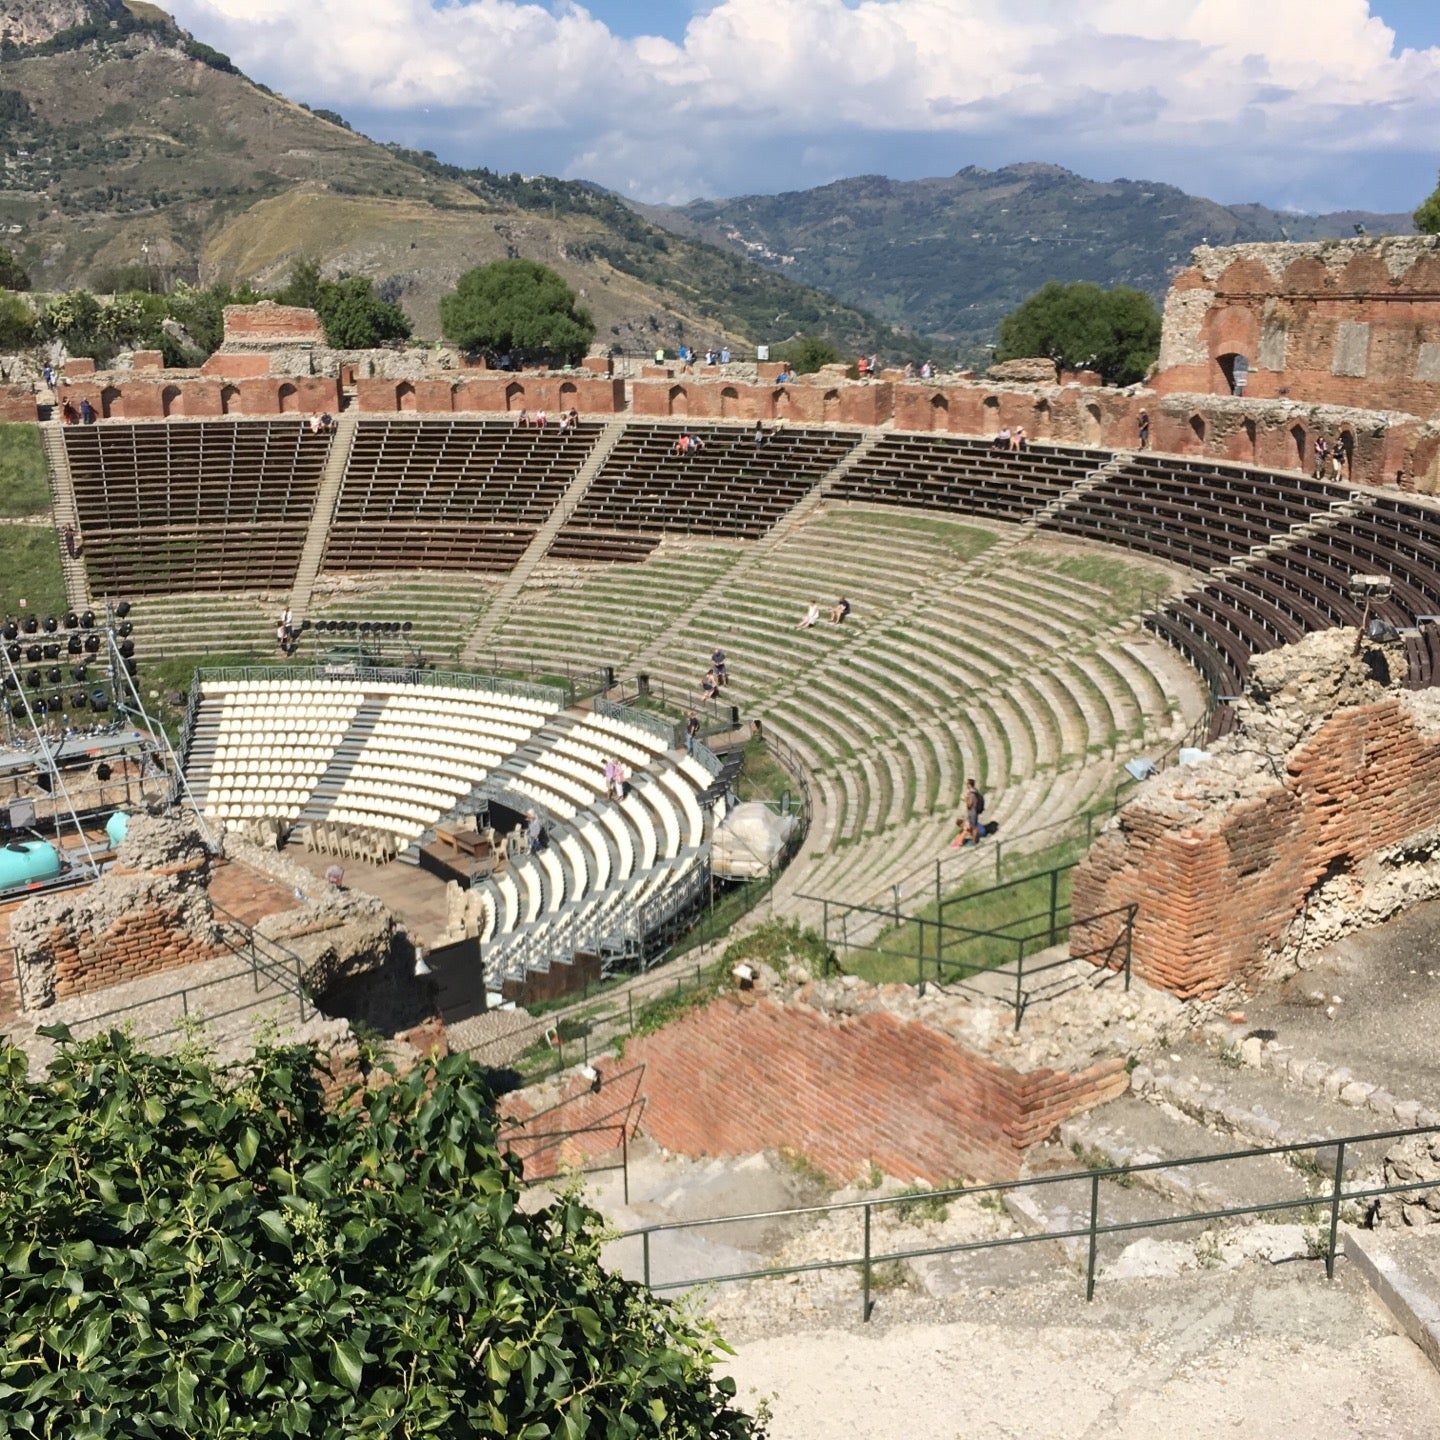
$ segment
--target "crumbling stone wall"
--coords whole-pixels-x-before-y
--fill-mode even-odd
[[[1190,266],[1176,278],[1167,297],[1159,368],[1154,384],[1163,393],[1230,394],[1225,357],[1243,355],[1249,364],[1246,395],[1259,399],[1287,398],[1366,409],[1400,410],[1427,419],[1440,405],[1440,255],[1429,236],[1350,238],[1302,244],[1258,244],[1196,248]]]
[[[1252,661],[1251,695],[1238,705],[1238,732],[1214,744],[1209,760],[1152,777],[1106,828],[1075,873],[1072,907],[1076,916],[1096,915],[1131,902],[1139,906],[1132,959],[1136,973],[1184,998],[1207,996],[1253,971],[1327,879],[1433,825],[1440,774],[1440,693],[1405,691],[1405,654],[1400,646],[1370,646],[1353,657],[1354,629],[1321,631]],[[1080,954],[1101,939],[1109,921],[1074,932],[1071,950]]]
[[[207,888],[211,860],[198,825],[190,817],[156,818],[137,814],[117,852],[114,865],[90,887],[37,895],[11,916],[10,940],[16,951],[25,1007],[34,1010],[66,998],[210,958],[218,940]]]

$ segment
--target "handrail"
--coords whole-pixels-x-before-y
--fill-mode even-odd
[[[1440,1180],[1430,1179],[1349,1190],[1344,1189],[1346,1148],[1411,1137],[1440,1135],[1440,1126],[1427,1125],[1204,1155],[1089,1168],[1085,1170],[926,1191],[784,1209],[654,1223],[622,1232],[617,1240],[641,1239],[644,1284],[654,1292],[844,1268],[862,1269],[862,1320],[870,1320],[873,1268],[880,1264],[1028,1244],[1087,1239],[1086,1300],[1093,1300],[1096,1279],[1098,1239],[1103,1236],[1329,1205],[1328,1240],[1323,1250],[1327,1277],[1333,1280],[1339,1215],[1342,1204],[1423,1190],[1440,1190]],[[1330,1193],[1125,1221],[1099,1222],[1099,1189],[1103,1180],[1123,1180],[1152,1171],[1173,1171],[1268,1157],[1305,1156],[1313,1166],[1317,1154],[1336,1150]],[[655,1235],[735,1224],[857,1211],[863,1212],[863,1254],[679,1280],[652,1281],[651,1240]],[[898,1205],[1006,1194],[1065,1183],[1089,1185],[1089,1224],[1069,1229],[876,1253],[871,1247],[872,1213]]]

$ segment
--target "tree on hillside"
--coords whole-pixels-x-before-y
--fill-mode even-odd
[[[0,1046],[0,1131],[5,1137],[5,1181],[0,1187],[0,1323],[9,1343],[0,1376],[0,1407],[17,1434],[82,1435],[340,1437],[398,1435],[614,1436],[742,1440],[762,1430],[733,1405],[734,1382],[712,1375],[713,1334],[671,1305],[600,1267],[601,1219],[573,1196],[522,1209],[517,1169],[497,1151],[495,1111],[474,1064],[457,1056],[327,1098],[310,1048],[262,1048],[247,1062],[221,1071],[189,1047],[176,1056],[149,1056],[119,1031],[84,1043],[51,1026],[60,1048],[46,1080],[31,1079],[22,1051]]]
[[[1427,234],[1440,234],[1440,183],[1436,188],[1414,213],[1413,218],[1417,231]]]
[[[14,254],[6,249],[0,249],[0,289],[15,291],[28,291],[31,287],[30,277]]]
[[[33,342],[36,330],[35,318],[25,301],[14,293],[0,293],[0,353],[22,349]]]
[[[577,362],[583,357],[595,335],[595,323],[560,275],[539,263],[525,260],[505,260],[472,269],[461,277],[455,290],[440,300],[440,316],[445,336],[463,349],[500,357],[508,355],[518,360]]]
[[[814,374],[825,366],[838,363],[841,357],[835,346],[825,339],[812,335],[803,335],[778,347],[775,358],[791,366],[797,374]]]
[[[372,281],[365,277],[345,276],[333,281],[323,279],[318,262],[310,257],[300,257],[293,264],[287,283],[271,297],[280,303],[314,309],[319,317],[330,345],[345,349],[364,349],[410,337],[412,329],[402,309],[377,294]]]
[[[1002,321],[996,360],[1048,356],[1067,369],[1096,369],[1107,384],[1124,385],[1140,381],[1158,356],[1161,324],[1160,312],[1147,294],[1125,286],[1107,290],[1088,282],[1061,283],[1050,281]]]

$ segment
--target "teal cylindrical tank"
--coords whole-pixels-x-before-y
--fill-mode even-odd
[[[55,877],[61,870],[60,858],[55,848],[46,841],[29,841],[0,848],[0,891],[27,885]]]
[[[122,811],[116,811],[107,822],[105,828],[108,839],[112,848],[118,847],[125,838],[128,832],[128,815]]]

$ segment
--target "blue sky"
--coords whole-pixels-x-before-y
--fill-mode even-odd
[[[1162,180],[1225,202],[1256,200],[1282,208],[1411,210],[1434,185],[1440,158],[1440,7],[1435,0],[306,0],[173,0],[177,17],[200,38],[229,52],[251,76],[311,105],[332,107],[375,138],[422,146],[456,163],[592,179],[637,198],[661,201],[800,188],[867,171],[905,178],[1024,160],[1054,161],[1094,177]]]

